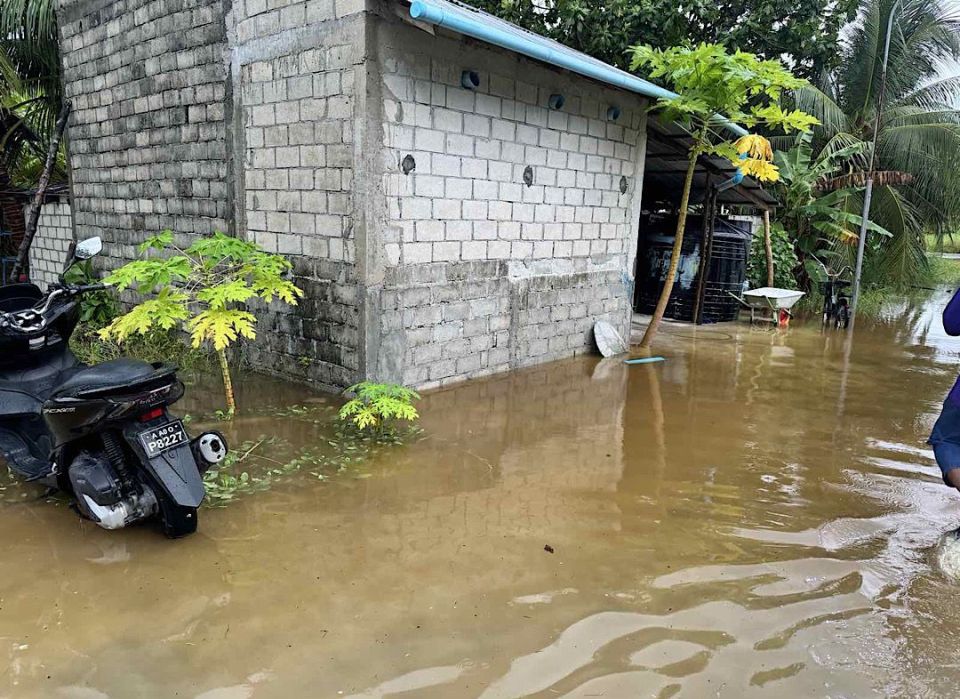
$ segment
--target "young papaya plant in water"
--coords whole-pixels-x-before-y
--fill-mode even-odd
[[[139,248],[142,258],[123,265],[105,278],[104,282],[121,291],[135,289],[144,299],[127,313],[116,318],[100,332],[101,338],[122,343],[135,335],[143,335],[155,329],[167,331],[184,328],[189,332],[194,348],[210,345],[216,354],[223,375],[227,417],[233,417],[236,406],[226,349],[245,339],[255,339],[257,318],[243,305],[254,298],[267,302],[277,299],[294,306],[304,293],[286,277],[292,264],[282,256],[266,252],[253,243],[228,236],[220,232],[197,240],[184,250],[175,244],[173,233],[168,230],[146,240]]]
[[[339,418],[344,421],[349,420],[360,430],[383,434],[390,424],[398,420],[413,422],[419,418],[419,414],[413,404],[413,400],[419,400],[420,396],[417,392],[396,384],[366,382],[362,382],[346,389],[345,393],[351,393],[355,396],[343,406],[339,412]]]
[[[752,129],[757,128],[769,131],[809,131],[818,120],[799,110],[785,110],[779,105],[782,93],[807,85],[806,81],[793,76],[778,60],[762,60],[755,55],[737,50],[731,53],[722,45],[701,43],[697,46],[681,46],[661,50],[647,46],[632,47],[631,69],[643,68],[652,79],[675,91],[677,95],[660,99],[651,107],[685,128],[691,136],[687,154],[687,170],[679,203],[677,227],[669,269],[654,313],[641,342],[641,347],[648,348],[652,342],[671,296],[679,262],[695,170],[701,156],[719,156],[730,160],[743,175],[769,182],[777,181],[778,172],[769,142],[760,134],[747,134],[733,141],[731,128],[724,118]]]

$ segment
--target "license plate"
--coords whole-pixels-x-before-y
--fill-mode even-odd
[[[178,420],[141,432],[139,438],[148,458],[152,458],[167,450],[183,445],[187,443],[187,435],[182,423]]]

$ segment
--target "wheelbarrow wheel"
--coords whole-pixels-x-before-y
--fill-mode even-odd
[[[836,327],[846,329],[849,327],[849,310],[846,306],[842,306],[839,310],[837,317]]]

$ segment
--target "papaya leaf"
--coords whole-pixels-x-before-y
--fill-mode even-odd
[[[188,307],[189,297],[185,294],[165,289],[155,298],[144,301],[127,313],[116,318],[98,333],[102,339],[122,342],[134,334],[144,335],[152,329],[169,330],[178,327],[189,318],[190,313]]]
[[[174,237],[172,231],[168,229],[156,235],[148,238],[137,247],[141,255],[151,250],[156,250],[161,251],[172,245]]]
[[[196,295],[198,301],[208,304],[211,309],[216,310],[225,309],[229,303],[243,303],[256,294],[255,290],[242,279],[233,279],[198,291]]]
[[[240,337],[255,339],[255,328],[256,318],[249,312],[232,309],[215,309],[211,308],[201,312],[188,322],[188,326],[190,330],[193,346],[198,348],[206,341],[210,342],[217,351],[224,350]]]

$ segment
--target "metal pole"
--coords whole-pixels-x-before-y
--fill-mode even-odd
[[[893,20],[901,0],[897,0],[890,8],[887,24],[881,69],[879,93],[877,103],[873,140],[868,168],[862,215],[862,220],[859,234],[851,308],[851,317],[855,318],[860,292],[863,260],[867,235],[867,228],[872,197],[874,171],[876,155],[877,139],[880,128],[888,62]]]

